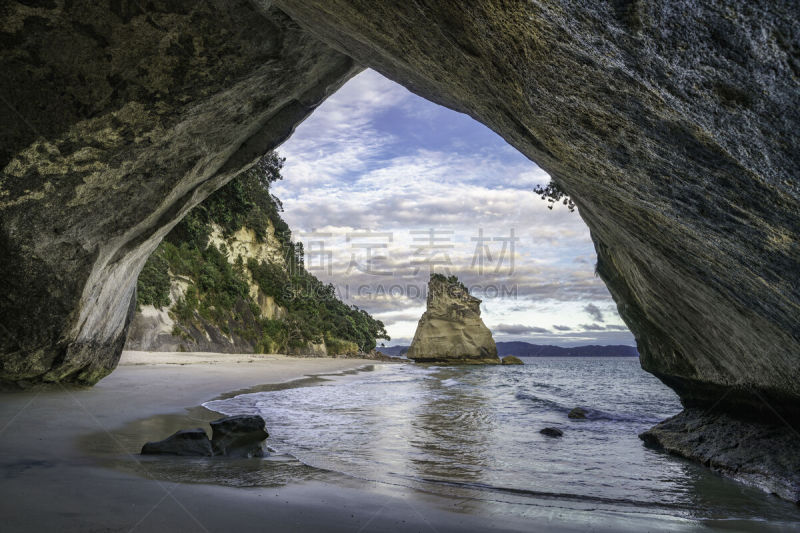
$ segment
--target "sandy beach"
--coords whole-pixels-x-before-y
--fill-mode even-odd
[[[149,464],[136,454],[142,443],[183,427],[199,427],[216,414],[199,407],[205,401],[236,391],[323,374],[380,368],[381,363],[355,359],[309,359],[272,355],[180,354],[125,352],[119,368],[92,389],[80,390],[62,388],[2,394],[0,409],[0,510],[4,531],[432,531],[631,530],[654,529],[646,517],[634,518],[596,512],[568,512],[545,505],[531,508],[525,519],[501,515],[487,506],[335,475],[284,481],[271,486],[240,488],[167,479],[148,473]],[[690,530],[690,524],[665,524],[671,530]],[[108,465],[108,457],[133,468],[115,468]]]

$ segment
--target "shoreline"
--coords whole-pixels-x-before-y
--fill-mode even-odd
[[[327,374],[348,373],[382,362],[362,359],[302,358],[279,355],[257,356],[230,354],[178,354],[181,358],[164,362],[165,354],[125,353],[117,370],[90,390],[62,389],[0,393],[0,464],[5,475],[0,479],[0,507],[6,531],[58,530],[63,531],[262,531],[266,522],[276,531],[533,531],[635,531],[648,530],[692,531],[705,529],[698,523],[606,512],[563,509],[544,502],[532,504],[523,518],[501,514],[489,503],[460,501],[415,490],[335,475],[288,476],[269,486],[231,487],[149,475],[150,459],[144,460],[136,454],[149,435],[165,438],[173,427],[188,428],[218,416],[201,405],[208,400]],[[195,468],[227,468],[224,459],[209,463],[193,458],[158,458],[166,466],[179,463]],[[141,467],[137,473],[109,466],[108,457]],[[263,468],[260,458],[238,466]]]

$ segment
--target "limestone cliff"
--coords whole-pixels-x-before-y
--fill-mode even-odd
[[[222,321],[211,320],[194,309],[188,319],[181,320],[176,315],[178,308],[184,301],[188,287],[196,287],[196,280],[169,272],[170,291],[168,304],[158,307],[152,304],[140,305],[130,326],[125,349],[148,351],[199,351],[225,353],[250,353],[262,351],[279,351],[282,347],[275,344],[259,344],[259,319],[274,320],[284,318],[287,310],[277,304],[274,297],[265,294],[254,280],[249,269],[243,268],[241,272],[247,284],[249,298],[243,296],[233,304],[232,313]],[[227,238],[219,225],[213,223],[208,245],[225,251],[225,257],[231,266],[240,262],[246,265],[248,261],[267,262],[283,269],[287,269],[283,255],[283,244],[276,238],[274,227],[268,224],[264,240],[259,240],[252,229],[243,226]],[[324,341],[310,348],[300,347],[293,349],[297,355],[328,356]]]
[[[419,322],[411,345],[406,356],[418,362],[430,362],[460,364],[500,364],[496,346],[490,331],[483,322],[480,316],[480,306],[481,300],[470,295],[466,287],[454,277],[447,278],[438,274],[432,274],[428,285],[427,308]]]

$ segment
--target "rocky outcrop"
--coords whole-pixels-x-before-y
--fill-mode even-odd
[[[800,502],[800,434],[787,423],[766,423],[762,421],[742,420],[721,412],[698,409],[688,409],[639,435],[648,446],[662,449],[672,454],[696,461],[718,472],[796,503]]]
[[[524,362],[520,359],[514,356],[510,355],[502,358],[501,361],[502,365],[524,365]]]
[[[480,317],[480,306],[481,300],[470,295],[466,287],[453,277],[447,278],[438,274],[432,274],[428,286],[426,310],[420,319],[411,345],[407,353],[407,357],[417,362],[431,362],[457,364],[495,364],[500,363],[495,344],[490,331],[485,325]]]

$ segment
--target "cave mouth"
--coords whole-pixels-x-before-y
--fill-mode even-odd
[[[369,68],[357,75],[324,102],[277,151],[286,159],[282,179],[271,190],[281,201],[294,239],[304,244],[307,269],[326,283],[332,283],[341,298],[370,312],[385,323],[394,345],[409,344],[418,320],[424,310],[426,282],[433,271],[459,277],[482,302],[483,317],[498,342],[518,341],[561,346],[592,345],[635,345],[635,340],[619,316],[608,290],[595,273],[596,258],[589,231],[577,212],[571,212],[561,201],[548,204],[533,189],[549,182],[550,176],[489,129],[469,117],[417,96]]]

